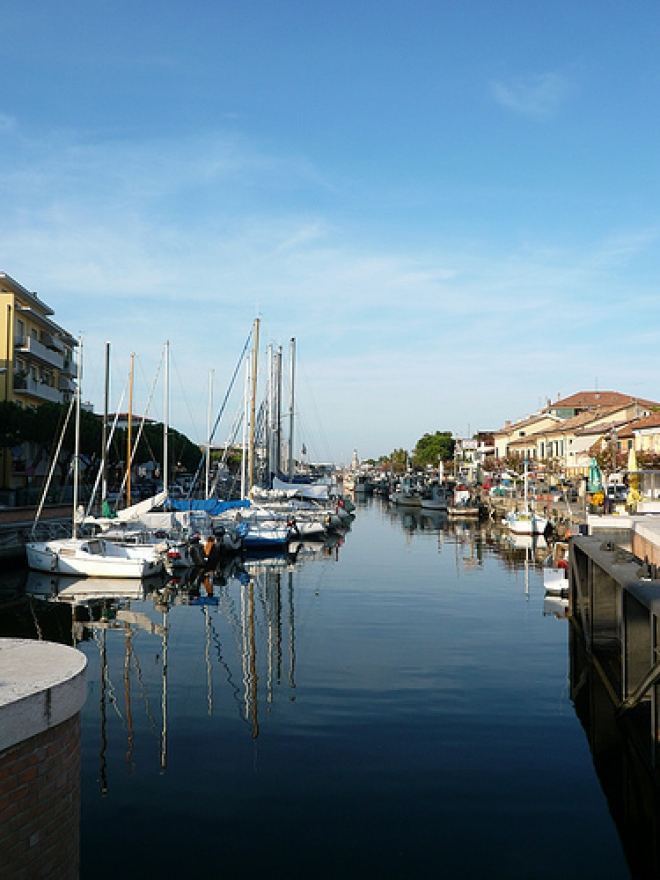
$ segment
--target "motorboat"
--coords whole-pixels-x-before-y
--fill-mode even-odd
[[[29,568],[34,570],[75,576],[107,578],[144,578],[159,573],[163,567],[163,559],[153,554],[153,548],[148,547],[120,545],[100,537],[82,538],[69,538],[27,542],[26,549]]]
[[[434,484],[421,496],[421,506],[424,511],[447,511],[449,506],[450,497],[446,488],[442,486]]]

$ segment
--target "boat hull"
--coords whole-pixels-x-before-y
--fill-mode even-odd
[[[508,528],[513,534],[524,535],[543,535],[548,524],[548,520],[544,517],[537,516],[533,514],[527,515],[515,515],[509,516],[506,520],[506,524]]]
[[[82,545],[73,542],[59,541],[26,543],[26,550],[29,568],[33,570],[82,577],[109,578],[141,578],[156,574],[162,570],[162,561],[138,556],[132,556],[116,552],[116,549],[105,542],[99,542],[106,552],[91,553],[82,549]]]

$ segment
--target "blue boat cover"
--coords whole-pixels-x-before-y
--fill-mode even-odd
[[[179,500],[168,498],[164,505],[166,509],[177,511],[203,511],[208,513],[212,516],[216,516],[228,510],[242,508],[246,508],[250,507],[250,500],[228,501],[223,501],[216,499],[201,500],[189,499]]]

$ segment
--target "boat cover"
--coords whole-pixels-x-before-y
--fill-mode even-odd
[[[209,499],[203,500],[187,499],[177,500],[168,498],[165,505],[168,509],[176,511],[202,511],[206,512],[212,516],[216,516],[228,510],[242,508],[246,508],[250,506],[250,500],[226,501],[222,501],[218,499]]]

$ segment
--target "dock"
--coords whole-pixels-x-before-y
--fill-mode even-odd
[[[570,616],[569,643],[571,699],[587,736],[595,767],[615,821],[633,876],[660,876],[660,608],[660,518],[650,516],[590,517],[590,536],[574,536],[570,542],[569,599]]]
[[[30,538],[36,510],[34,507],[16,508],[0,508],[0,560],[21,559],[25,554],[25,544]],[[41,533],[59,530],[62,534],[66,529],[71,529],[71,505],[55,505],[44,507],[42,512],[40,522]]]

